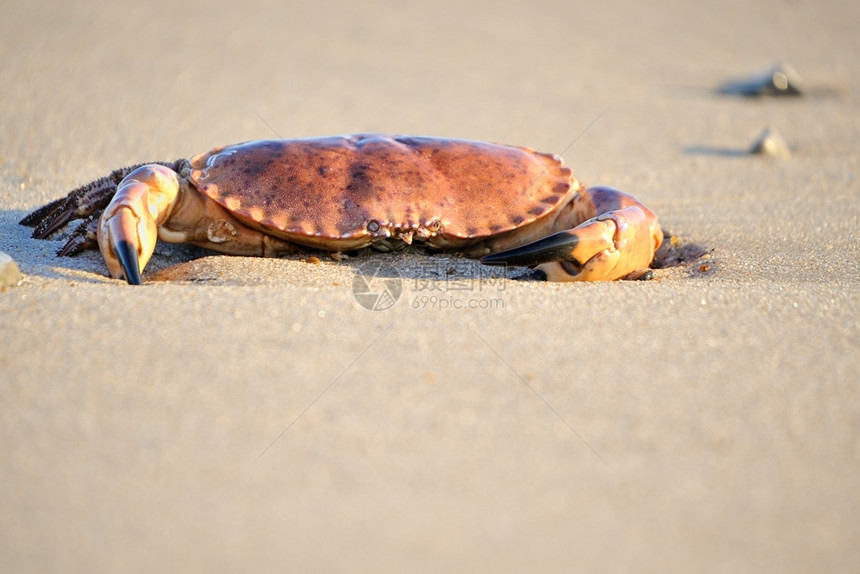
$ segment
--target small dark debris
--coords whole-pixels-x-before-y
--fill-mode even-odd
[[[632,273],[625,277],[626,280],[639,281],[651,281],[654,277],[654,273],[652,269],[647,269],[643,270],[639,270]]]
[[[542,282],[547,281],[547,276],[545,272],[539,269],[525,268],[511,268],[515,269],[515,273],[510,277],[511,280],[518,281],[540,281]]]
[[[786,159],[790,158],[791,154],[789,147],[779,132],[774,128],[768,127],[757,138],[750,149],[750,154],[759,155],[781,159]]]
[[[801,96],[803,92],[800,87],[801,82],[796,72],[788,64],[777,64],[771,68],[748,78],[726,82],[719,90],[719,94],[736,95],[748,97],[775,96]]]

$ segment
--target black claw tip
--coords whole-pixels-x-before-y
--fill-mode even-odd
[[[142,280],[139,268],[139,261],[137,252],[133,245],[126,241],[119,241],[114,248],[114,252],[123,269],[125,277],[128,283],[132,285],[142,285]]]
[[[554,261],[571,260],[571,253],[577,246],[579,239],[576,235],[566,232],[559,232],[529,244],[513,249],[485,256],[481,259],[482,263],[489,265],[504,265],[531,266]]]

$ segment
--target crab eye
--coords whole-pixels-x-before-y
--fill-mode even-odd
[[[430,232],[435,233],[441,230],[441,222],[437,219],[431,219],[424,227]]]
[[[380,226],[379,222],[375,220],[370,220],[372,221],[368,222],[366,227],[369,233],[376,233],[380,230]]]

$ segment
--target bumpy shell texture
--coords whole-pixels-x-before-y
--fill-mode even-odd
[[[191,181],[200,191],[240,217],[280,235],[326,239],[390,236],[415,231],[418,237],[441,234],[450,238],[479,238],[500,233],[525,225],[556,210],[580,185],[556,155],[535,152],[531,149],[461,140],[368,134],[364,135],[286,140],[256,141],[216,149],[192,158]]]

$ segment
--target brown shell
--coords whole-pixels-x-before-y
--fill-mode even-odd
[[[352,239],[357,240],[396,236],[414,229],[417,237],[440,234],[449,239],[481,238],[514,229],[553,212],[580,186],[558,156],[536,152],[532,149],[470,141],[422,137],[359,135],[353,136],[249,142],[215,149],[192,158],[191,180],[200,191],[240,217],[286,238]]]

